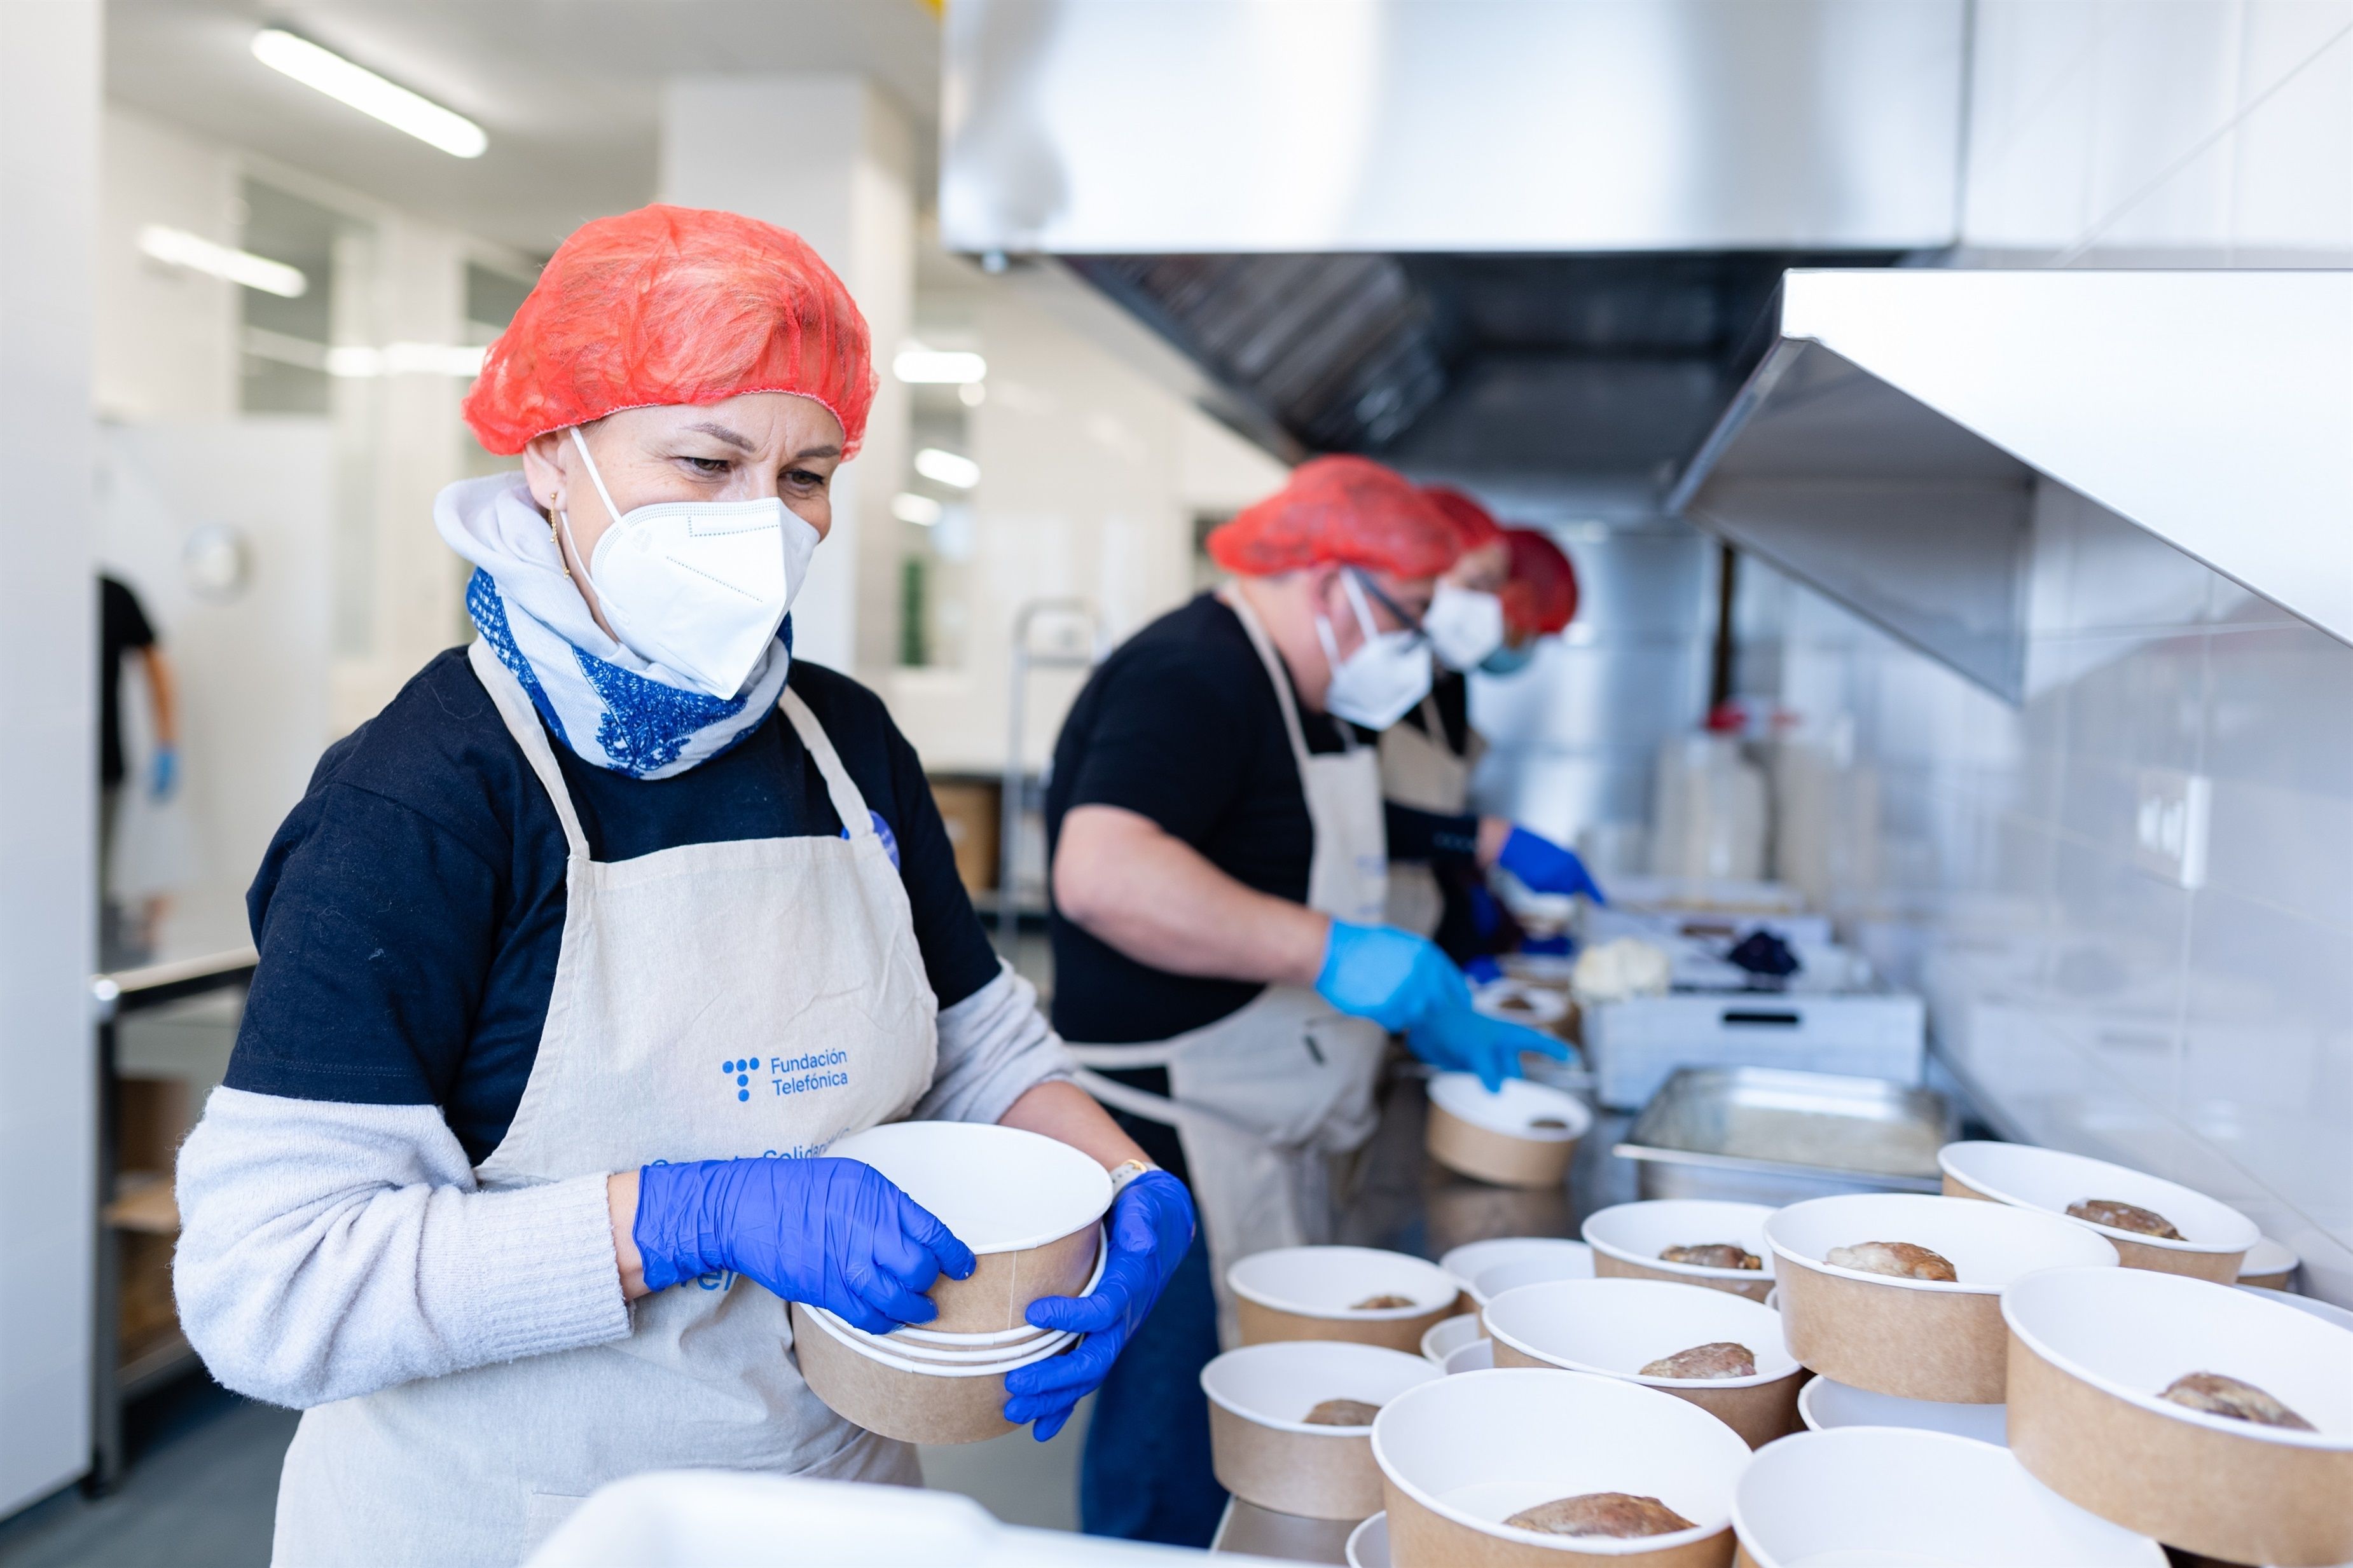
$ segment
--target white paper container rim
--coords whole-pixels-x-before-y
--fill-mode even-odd
[[[1482,1014],[1506,1021],[1539,1027],[1558,1022],[1568,1011],[1568,1000],[1565,993],[1551,988],[1532,985],[1518,977],[1507,976],[1477,988],[1473,994],[1473,1005]],[[1508,1008],[1504,1004],[1516,998],[1529,1005],[1524,1010]]]
[[[1562,1143],[1576,1142],[1590,1130],[1593,1112],[1568,1092],[1525,1079],[1505,1079],[1504,1089],[1491,1096],[1475,1074],[1446,1072],[1433,1075],[1428,1084],[1430,1101],[1482,1131],[1534,1142]],[[1538,1128],[1511,1118],[1500,1108],[1512,1101],[1526,1101],[1530,1113],[1557,1114],[1566,1124],[1560,1128]]]
[[[1561,1237],[1519,1237],[1487,1238],[1450,1248],[1439,1260],[1439,1266],[1454,1279],[1461,1291],[1471,1291],[1478,1276],[1490,1268],[1548,1254],[1573,1256],[1579,1251],[1589,1258],[1591,1248],[1582,1241]]]
[[[1443,1364],[1446,1374],[1456,1375],[1473,1371],[1494,1370],[1493,1342],[1483,1338],[1458,1347],[1449,1353]]]
[[[1737,1208],[1752,1210],[1761,1231],[1762,1223],[1775,1211],[1768,1205],[1701,1200],[1658,1199],[1614,1205],[1589,1215],[1581,1229],[1582,1237],[1594,1250],[1629,1264],[1689,1278],[1743,1283],[1773,1279],[1773,1258],[1769,1246],[1762,1260],[1764,1267],[1757,1270],[1673,1262],[1654,1256],[1647,1257],[1608,1237],[1606,1217],[1628,1209],[1641,1208],[1662,1210],[1670,1206],[1702,1205],[1711,1208]],[[1732,1240],[1737,1244],[1738,1238],[1716,1237],[1718,1241]],[[1702,1245],[1694,1241],[1681,1245]]]
[[[1950,1282],[1906,1279],[1836,1266],[1783,1241],[1776,1231],[1795,1210],[1847,1202],[1847,1194],[1810,1200],[1778,1210],[1767,1225],[1766,1238],[1777,1256],[1795,1265],[1824,1274],[1883,1287],[1926,1292],[2000,1296],[2008,1284],[2027,1276],[2020,1274],[2002,1283]],[[1854,1194],[1874,1202],[1881,1199],[1907,1198],[1927,1203],[1968,1204],[2041,1229],[2047,1238],[2063,1232],[2092,1240],[2108,1251],[2107,1266],[2120,1262],[2113,1245],[2090,1226],[2037,1209],[1928,1194]],[[1898,1237],[1859,1237],[1856,1241],[1910,1239]],[[2055,1262],[2052,1268],[2071,1266]]]
[[[1643,1285],[1655,1284],[1664,1289],[1694,1289],[1665,1281],[1611,1280],[1604,1281],[1553,1281],[1523,1286],[1499,1295],[1487,1303],[1485,1314],[1490,1337],[1539,1361],[1565,1370],[1593,1373],[1663,1390],[1695,1389],[1741,1389],[1761,1386],[1800,1374],[1804,1370],[1778,1342],[1762,1354],[1750,1346],[1758,1360],[1776,1352],[1789,1364],[1740,1378],[1670,1379],[1579,1361],[1560,1352],[1541,1349],[1502,1326],[1497,1320],[1499,1310],[1508,1316],[1514,1298],[1525,1298],[1532,1303],[1539,1292],[1550,1292],[1560,1284],[1581,1287],[1588,1283]],[[1743,1302],[1746,1299],[1726,1295],[1726,1302]],[[1761,1311],[1770,1311],[1757,1303],[1747,1302]],[[1578,1295],[1600,1295],[1579,1289]]]
[[[960,1377],[994,1375],[1043,1360],[1065,1349],[1079,1337],[1075,1332],[1056,1333],[1039,1342],[1037,1348],[1022,1347],[1022,1354],[1004,1361],[965,1363],[919,1363],[882,1352],[851,1336],[856,1332],[821,1307],[801,1302],[819,1327],[835,1340],[870,1360],[896,1370],[929,1376]]]
[[[2241,1284],[2234,1289],[2353,1331],[2353,1311],[2321,1300],[2269,1288]]]
[[[2290,1273],[2298,1267],[2301,1258],[2287,1244],[2267,1235],[2259,1235],[2257,1240],[2248,1250],[2240,1267],[2239,1279]]]
[[[1808,1430],[1837,1430],[1855,1426],[1883,1426],[1931,1431],[1968,1438],[1970,1434],[1917,1421],[1839,1421],[1824,1419],[1821,1403],[1868,1393],[1819,1375],[1808,1380],[1800,1390],[1798,1403],[1801,1419]],[[1957,1405],[1949,1407],[1957,1412],[1989,1413],[1980,1418],[1999,1427],[2006,1423],[2006,1406],[2001,1405]],[[1871,1394],[1872,1399],[1930,1409],[1938,1408],[1934,1402],[1904,1399],[1899,1396]],[[2006,1439],[1987,1438],[1975,1439],[2007,1447]],[[1965,1422],[1972,1417],[1964,1414],[1957,1418]]]
[[[1372,1514],[1354,1527],[1346,1539],[1345,1552],[1347,1563],[1354,1568],[1371,1568],[1375,1560],[1370,1555],[1374,1542],[1377,1540],[1381,1555],[1377,1559],[1380,1568],[1389,1568],[1387,1534],[1387,1517],[1384,1510]]]
[[[1706,1539],[1727,1529],[1728,1519],[1696,1525],[1684,1531],[1624,1539],[1591,1536],[1569,1537],[1525,1530],[1476,1517],[1438,1499],[1399,1473],[1385,1451],[1378,1422],[1370,1437],[1376,1461],[1386,1479],[1430,1512],[1480,1534],[1552,1551],[1572,1551],[1590,1555],[1625,1555],[1666,1550]],[[1627,1386],[1626,1381],[1590,1373],[1531,1369],[1497,1369],[1460,1373],[1408,1392],[1383,1411],[1402,1405],[1430,1389],[1486,1379],[1534,1375],[1577,1377],[1621,1387]],[[1692,1405],[1683,1406],[1721,1427],[1715,1417]]]
[[[961,1334],[926,1329],[921,1325],[908,1324],[892,1331],[888,1338],[903,1339],[912,1343],[941,1349],[981,1349],[993,1345],[1015,1343],[1041,1331],[1027,1322],[1015,1328],[981,1333]],[[1100,1284],[1107,1265],[1109,1246],[1099,1244],[1096,1261],[1088,1279],[1076,1294],[1082,1296],[1092,1294]]]
[[[2063,1373],[2093,1387],[2160,1416],[2244,1440],[2331,1452],[2353,1452],[2353,1433],[2301,1432],[2201,1412],[2159,1398],[2154,1391],[2128,1385],[2095,1372],[2062,1352],[2020,1320],[2035,1310],[2034,1292],[2021,1296],[2005,1292],[2001,1310],[2006,1325],[2030,1350]],[[2067,1277],[2088,1270],[2053,1270],[2019,1281],[2012,1292],[2031,1284],[2038,1290],[2067,1288]],[[2272,1303],[2260,1303],[2262,1310],[2301,1317],[2328,1332],[2353,1337],[2353,1332]],[[2149,1275],[2158,1279],[2184,1279],[2184,1283],[2208,1289],[2221,1288],[2179,1276]],[[2119,1271],[2133,1276],[2149,1271]]]
[[[1462,1346],[1482,1337],[1477,1312],[1459,1314],[1441,1320],[1425,1331],[1420,1340],[1419,1351],[1425,1359],[1442,1365],[1447,1356]]]
[[[2031,1145],[1966,1141],[1947,1145],[1938,1152],[1939,1168],[1947,1174],[2001,1203],[2064,1218],[2114,1240],[2124,1240],[2163,1251],[2216,1255],[2243,1251],[2263,1238],[2255,1222],[2227,1205],[2190,1187],[2112,1163]],[[2171,1240],[2065,1215],[2063,1204],[2056,1207],[2026,1198],[1973,1169],[1986,1158],[1977,1152],[1988,1149],[2004,1151],[1995,1160],[2044,1160],[2058,1169],[2078,1171],[2093,1180],[2115,1172],[2153,1197],[2152,1188],[2176,1196],[2176,1209],[2164,1208],[2164,1199],[2139,1206],[2155,1208],[2180,1226],[2177,1210],[2195,1212],[2201,1222],[2213,1221],[2213,1227],[2235,1233],[2221,1239]],[[2073,1201],[2116,1195],[2088,1191]]]
[[[1229,1268],[1228,1282],[1234,1293],[1261,1306],[1298,1316],[1347,1321],[1400,1321],[1428,1314],[1449,1304],[1458,1291],[1451,1275],[1427,1260],[1379,1249],[1342,1247],[1305,1247],[1268,1250],[1238,1260]],[[1307,1252],[1369,1255],[1401,1265],[1394,1288],[1398,1294],[1413,1284],[1430,1286],[1430,1275],[1444,1280],[1444,1288],[1418,1292],[1419,1299],[1406,1307],[1370,1309],[1311,1305],[1280,1297],[1251,1282],[1245,1272],[1263,1260]]]
[[[1475,1305],[1482,1310],[1493,1298],[1511,1289],[1533,1284],[1596,1278],[1591,1248],[1581,1243],[1567,1244],[1582,1248],[1581,1254],[1550,1253],[1501,1262],[1481,1271],[1466,1288]]]
[[[1446,1375],[1440,1368],[1431,1366],[1425,1357],[1377,1346],[1358,1345],[1349,1342],[1321,1341],[1317,1342],[1269,1342],[1224,1352],[1204,1369],[1199,1384],[1208,1399],[1239,1418],[1263,1428],[1312,1437],[1358,1437],[1370,1433],[1371,1424],[1345,1426],[1275,1418],[1247,1406],[1222,1393],[1210,1380],[1209,1370],[1219,1361],[1300,1344],[1344,1346],[1350,1350],[1362,1350],[1414,1363],[1428,1375],[1407,1386],[1416,1386],[1420,1381],[1435,1381]]]
[[[1113,1199],[1109,1174],[1089,1155],[1042,1135],[989,1123],[923,1121],[887,1122],[836,1141],[826,1152],[833,1157],[854,1159],[879,1170],[940,1217],[976,1256],[1027,1250],[1057,1241],[1101,1220]],[[902,1178],[907,1168],[884,1152],[917,1139],[967,1143],[979,1150],[994,1141],[1002,1149],[1019,1147],[1023,1139],[1050,1146],[1035,1152],[1036,1158],[1053,1162],[1069,1171],[1070,1187],[1058,1194],[1058,1212],[1029,1234],[975,1242],[967,1232],[971,1225],[938,1213],[942,1195],[934,1191],[929,1203]],[[1026,1198],[1039,1184],[1033,1182],[1024,1193]],[[986,1153],[976,1153],[973,1160],[987,1160]],[[1067,1151],[1068,1158],[1050,1151]]]

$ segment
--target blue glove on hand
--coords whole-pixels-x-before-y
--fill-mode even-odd
[[[164,745],[156,751],[153,758],[150,786],[152,797],[159,801],[170,797],[175,785],[177,771],[176,748]]]
[[[1032,1326],[1056,1331],[1074,1331],[1085,1335],[1072,1351],[1005,1373],[1005,1419],[1017,1425],[1034,1422],[1033,1436],[1042,1443],[1060,1431],[1080,1399],[1101,1384],[1116,1358],[1141,1325],[1193,1242],[1195,1209],[1186,1186],[1163,1170],[1149,1170],[1137,1176],[1122,1190],[1113,1206],[1108,1237],[1109,1255],[1096,1289],[1086,1297],[1048,1297],[1030,1303],[1026,1315]]]
[[[1430,941],[1392,927],[1358,925],[1334,921],[1315,990],[1340,1011],[1369,1019],[1394,1033],[1420,1019],[1447,1007],[1470,1005],[1467,986],[1455,964]]]
[[[876,1333],[934,1319],[938,1309],[924,1294],[941,1273],[967,1279],[976,1266],[974,1255],[941,1221],[870,1165],[847,1159],[760,1157],[643,1166],[633,1230],[649,1291],[722,1269],[742,1273],[782,1298],[824,1308],[861,1331]]]
[[[1490,1093],[1497,1091],[1504,1079],[1522,1077],[1520,1053],[1533,1052],[1567,1061],[1568,1047],[1556,1037],[1525,1026],[1482,1015],[1468,1006],[1448,1008],[1407,1031],[1407,1043],[1417,1057],[1444,1070],[1474,1072]]]
[[[1583,893],[1598,904],[1606,904],[1606,898],[1576,852],[1514,825],[1495,864],[1510,873],[1534,892],[1568,895]]]

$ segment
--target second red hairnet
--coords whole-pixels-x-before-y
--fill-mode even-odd
[[[1578,589],[1574,568],[1567,556],[1549,537],[1535,530],[1514,528],[1502,531],[1510,556],[1509,577],[1501,594],[1507,630],[1519,639],[1557,633],[1570,623],[1578,604]]]
[[[1334,455],[1300,464],[1282,489],[1248,508],[1209,534],[1206,549],[1218,566],[1242,576],[1267,576],[1329,563],[1343,563],[1409,578],[1434,576],[1450,567],[1461,552],[1454,530],[1440,509],[1403,477],[1370,459]]]

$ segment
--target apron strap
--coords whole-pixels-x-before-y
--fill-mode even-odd
[[[536,710],[515,676],[498,658],[485,640],[478,637],[469,648],[468,660],[549,796],[561,823],[572,858],[586,860],[588,857],[587,842],[570,795]]]
[[[849,839],[875,837],[873,819],[860,792],[818,720],[800,697],[787,687],[779,698],[779,705],[820,772],[832,804]]]
[[[1273,686],[1303,785],[1307,774],[1310,757],[1289,674],[1247,600],[1229,584],[1219,590],[1218,596],[1236,616],[1265,667]],[[1356,742],[1346,725],[1336,721],[1345,750],[1356,750]]]

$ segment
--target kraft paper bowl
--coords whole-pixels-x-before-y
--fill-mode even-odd
[[[1445,1373],[1451,1375],[1471,1372],[1493,1370],[1495,1364],[1493,1342],[1483,1337],[1469,1344],[1459,1346],[1448,1355],[1444,1363]]]
[[[1798,1399],[1807,1372],[1785,1347],[1778,1313],[1742,1296],[1659,1280],[1598,1278],[1525,1286],[1493,1298],[1484,1310],[1498,1367],[1547,1365],[1623,1379],[1683,1399],[1724,1422],[1752,1447],[1760,1447],[1799,1427]],[[1686,1349],[1718,1342],[1735,1342],[1750,1349],[1758,1371],[1745,1378],[1673,1379],[1643,1375],[1641,1366]]]
[[[2005,1294],[2001,1309],[2010,1332],[2009,1434],[2011,1451],[2044,1485],[2105,1518],[2183,1550],[2232,1562],[2316,1568],[2353,1559],[2353,1332],[2302,1311],[2206,1281],[2150,1271],[2085,1268],[2049,1272],[2018,1281]],[[2314,1433],[2271,1427],[2190,1410],[2158,1397],[2179,1375],[2202,1370],[2258,1385],[2313,1424]]]
[[[1349,1427],[1307,1425],[1303,1415],[1325,1399],[1353,1399],[1381,1406],[1409,1389],[1445,1375],[1421,1357],[1377,1346],[1335,1341],[1266,1342],[1223,1353],[1205,1366],[1199,1380],[1209,1404],[1213,1469],[1228,1491],[1255,1505],[1288,1515],[1327,1520],[1361,1520],[1381,1504],[1379,1475],[1371,1455],[1370,1425]]]
[[[1820,1431],[1859,1426],[1897,1427],[1938,1432],[1999,1446],[2007,1446],[2005,1405],[1940,1403],[1900,1398],[1857,1388],[1818,1375],[1806,1383],[1799,1397],[1799,1415],[1808,1429]]]
[[[1564,1182],[1579,1140],[1591,1126],[1592,1113],[1582,1101],[1563,1090],[1520,1079],[1505,1079],[1498,1092],[1490,1093],[1474,1074],[1440,1073],[1429,1080],[1425,1145],[1430,1157],[1456,1173],[1497,1185],[1535,1188],[1553,1187]]]
[[[1477,1313],[1463,1313],[1441,1320],[1423,1334],[1419,1349],[1424,1358],[1436,1364],[1442,1365],[1450,1353],[1466,1344],[1476,1342],[1484,1336]]]
[[[1440,1257],[1440,1267],[1453,1276],[1467,1297],[1481,1273],[1504,1265],[1548,1257],[1579,1261],[1589,1278],[1592,1272],[1592,1248],[1582,1241],[1549,1237],[1506,1237],[1476,1241],[1452,1248]]]
[[[1003,1361],[948,1363],[918,1362],[853,1343],[823,1312],[795,1302],[790,1308],[798,1367],[806,1383],[828,1406],[855,1425],[882,1436],[913,1443],[958,1444],[984,1440],[1015,1429],[1003,1416],[1005,1373],[1064,1352],[1078,1340],[1076,1335],[1054,1335]]]
[[[1244,1345],[1282,1341],[1345,1340],[1419,1354],[1420,1337],[1441,1319],[1454,1314],[1458,1290],[1451,1277],[1435,1264],[1402,1254],[1356,1247],[1316,1246],[1276,1249],[1239,1259],[1227,1272],[1234,1296],[1240,1339]],[[1385,1294],[1403,1297],[1406,1306],[1362,1309],[1355,1304]]]
[[[1368,1516],[1352,1531],[1345,1542],[1345,1561],[1349,1568],[1392,1568],[1385,1510]]]
[[[1774,1211],[1769,1205],[1725,1201],[1670,1199],[1623,1204],[1595,1212],[1581,1227],[1584,1239],[1593,1247],[1596,1273],[1602,1277],[1648,1278],[1703,1286],[1763,1301],[1773,1287],[1772,1254],[1764,1238],[1764,1223]],[[1719,1243],[1736,1244],[1759,1258],[1763,1268],[1754,1270],[1668,1262],[1659,1255],[1670,1247]]]
[[[2165,1568],[2167,1558],[2158,1544],[2082,1510],[2041,1484],[2003,1449],[1940,1432],[1850,1428],[1790,1436],[1758,1452],[1735,1487],[1734,1520],[1743,1563],[1757,1568],[1799,1568],[1802,1565],[1935,1563],[1989,1568]]]
[[[1672,1396],[1619,1379],[1559,1370],[1499,1369],[1449,1376],[1409,1391],[1386,1405],[1373,1428],[1373,1451],[1381,1473],[1392,1560],[1397,1568],[1574,1568],[1580,1564],[1629,1568],[1723,1568],[1732,1556],[1731,1499],[1735,1479],[1750,1457],[1748,1447],[1712,1415]],[[1511,1514],[1549,1500],[1602,1490],[1653,1497],[1695,1524],[1689,1530],[1644,1538],[1565,1537],[1515,1529],[1501,1522]]]
[[[1777,1298],[1788,1347],[1810,1370],[1853,1386],[1907,1398],[1950,1403],[2002,1404],[2007,1337],[2000,1316],[2000,1292],[2013,1282],[2041,1270],[2082,1266],[2116,1267],[2117,1252],[2105,1237],[2070,1219],[1997,1203],[1924,1194],[1863,1193],[1813,1199],[1778,1210],[1766,1224],[1766,1236],[1776,1255]],[[1824,1256],[1835,1247],[1874,1241],[1912,1243],[1936,1251],[1955,1266],[1958,1283],[1902,1279],[1831,1266]]]
[[[1952,1196],[1982,1198],[2067,1217],[2108,1239],[2117,1248],[2123,1267],[2189,1275],[2227,1284],[2236,1280],[2248,1250],[2262,1238],[2257,1224],[2235,1209],[2190,1188],[2117,1164],[2031,1145],[1993,1142],[1964,1142],[1946,1145],[1938,1153],[1945,1194]],[[2065,1215],[2068,1205],[2092,1198],[2110,1199],[2148,1208],[2168,1218],[2185,1240],[2168,1240]]]
[[[1081,1288],[1096,1262],[1098,1224],[1112,1201],[1110,1176],[1095,1160],[1071,1146],[1039,1134],[983,1122],[904,1121],[878,1126],[836,1142],[826,1152],[871,1164],[937,1217],[976,1254],[977,1266],[970,1278],[958,1281],[943,1276],[930,1291],[939,1313],[924,1329],[955,1335],[1023,1331],[1027,1306],[1040,1297],[1072,1294]]]
[[[1020,1327],[990,1332],[958,1334],[937,1331],[929,1325],[902,1325],[883,1337],[869,1336],[889,1353],[902,1353],[919,1359],[948,1352],[979,1352],[976,1359],[988,1359],[992,1353],[1000,1358],[1015,1346],[1026,1344],[1050,1331],[1025,1322]],[[1108,1247],[1103,1245],[1099,1236],[1093,1268],[1083,1284],[1071,1294],[1081,1296],[1092,1294],[1100,1284],[1108,1261]],[[834,1321],[849,1335],[859,1336],[864,1333],[835,1317]]]
[[[2284,1243],[2268,1236],[2262,1236],[2242,1259],[2236,1283],[2285,1291],[2291,1290],[2300,1260],[2297,1254]]]

